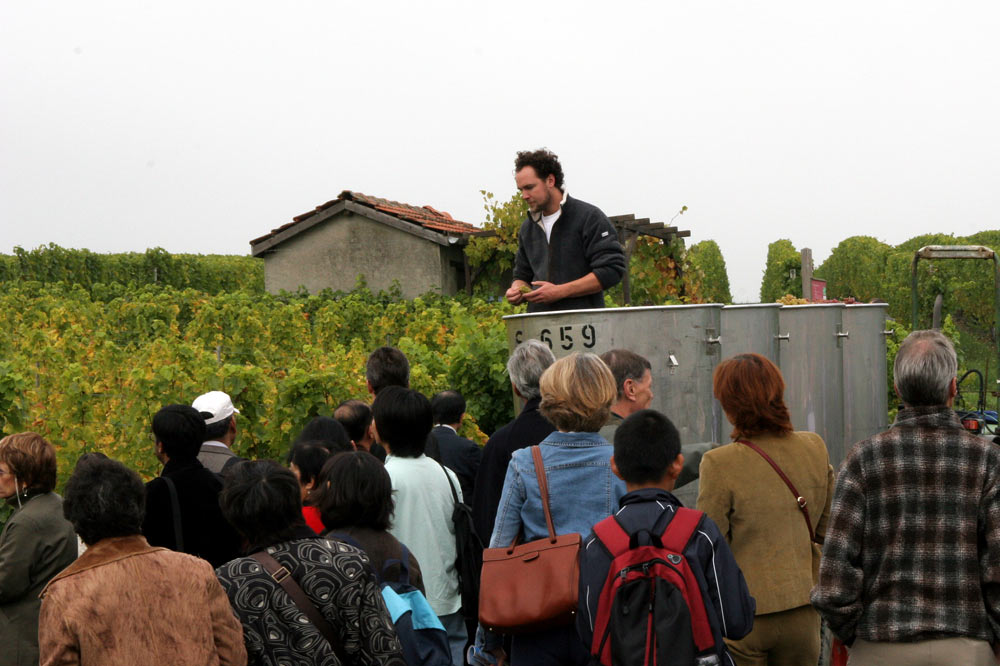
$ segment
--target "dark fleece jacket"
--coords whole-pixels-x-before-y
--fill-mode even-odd
[[[562,206],[562,213],[551,230],[551,242],[547,241],[544,230],[531,214],[524,221],[519,232],[519,245],[512,277],[530,283],[538,280],[562,284],[581,278],[593,272],[605,290],[620,282],[626,270],[624,253],[614,228],[606,216],[595,206],[567,196]],[[529,304],[528,312],[598,308],[604,306],[603,291],[588,295],[568,298],[549,304]]]

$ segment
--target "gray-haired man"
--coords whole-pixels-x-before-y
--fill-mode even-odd
[[[647,359],[629,350],[623,349],[613,349],[601,354],[601,358],[611,370],[615,380],[617,392],[616,400],[612,405],[608,422],[599,433],[610,442],[614,442],[614,434],[620,424],[632,414],[649,407],[653,398],[651,364]]]
[[[527,402],[516,418],[496,431],[484,447],[475,482],[472,506],[474,523],[477,532],[486,543],[492,533],[508,465],[515,450],[537,444],[556,429],[539,411],[540,398],[539,381],[542,374],[555,360],[553,353],[544,343],[530,338],[515,348],[507,363],[507,370],[515,393]]]
[[[993,647],[1000,641],[1000,446],[965,431],[951,406],[956,394],[957,359],[951,343],[940,331],[915,331],[901,345],[894,364],[896,390],[904,404],[892,428],[854,446],[840,470],[818,580],[810,598],[836,635],[851,648],[851,664],[995,664]]]

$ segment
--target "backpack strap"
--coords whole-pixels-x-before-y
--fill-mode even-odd
[[[379,574],[380,581],[387,580],[386,575],[387,571],[394,565],[399,566],[400,572],[396,582],[406,585],[410,585],[409,564],[410,558],[410,554],[405,544],[400,543],[401,549],[400,557],[391,559],[384,560],[382,570]]]
[[[630,538],[617,520],[615,516],[612,515],[595,524],[593,528],[595,534],[598,539],[609,552],[613,559],[630,548]]]
[[[161,476],[167,485],[171,501],[173,525],[175,537],[175,544],[178,551],[184,552],[184,544],[180,508],[178,494],[175,484],[168,476]]]
[[[357,540],[345,533],[337,532],[332,530],[325,533],[324,538],[330,538],[347,544],[365,553],[365,550]]]
[[[683,554],[684,550],[704,516],[703,512],[682,507],[678,507],[673,518],[667,525],[663,532],[661,539],[664,547],[674,552]]]
[[[336,532],[332,530],[325,533],[322,538],[330,539],[341,542],[353,547],[367,555],[366,549],[355,539],[346,533]],[[381,586],[383,582],[382,572],[376,571],[373,565],[370,570],[375,574],[377,584]]]
[[[435,459],[437,463],[441,468],[446,477],[453,499],[454,506],[461,503],[459,499],[458,495],[447,469],[439,460]]]

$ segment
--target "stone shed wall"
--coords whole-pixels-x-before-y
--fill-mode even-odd
[[[347,210],[292,237],[264,255],[265,265],[265,287],[268,292],[295,291],[301,286],[314,293],[326,288],[348,291],[354,288],[358,275],[363,275],[372,291],[389,289],[394,279],[398,281],[404,297],[411,298],[431,290],[454,294],[459,285],[452,262],[461,260],[461,249],[453,247],[444,247]]]

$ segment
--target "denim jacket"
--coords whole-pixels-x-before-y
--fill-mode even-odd
[[[550,509],[556,534],[580,533],[587,536],[594,524],[617,511],[619,500],[626,492],[625,484],[612,473],[610,466],[612,447],[600,434],[577,432],[564,433],[556,431],[547,436],[540,444],[548,484]],[[520,532],[524,542],[546,537],[548,533],[530,447],[515,451],[508,467],[490,547],[509,546]]]

